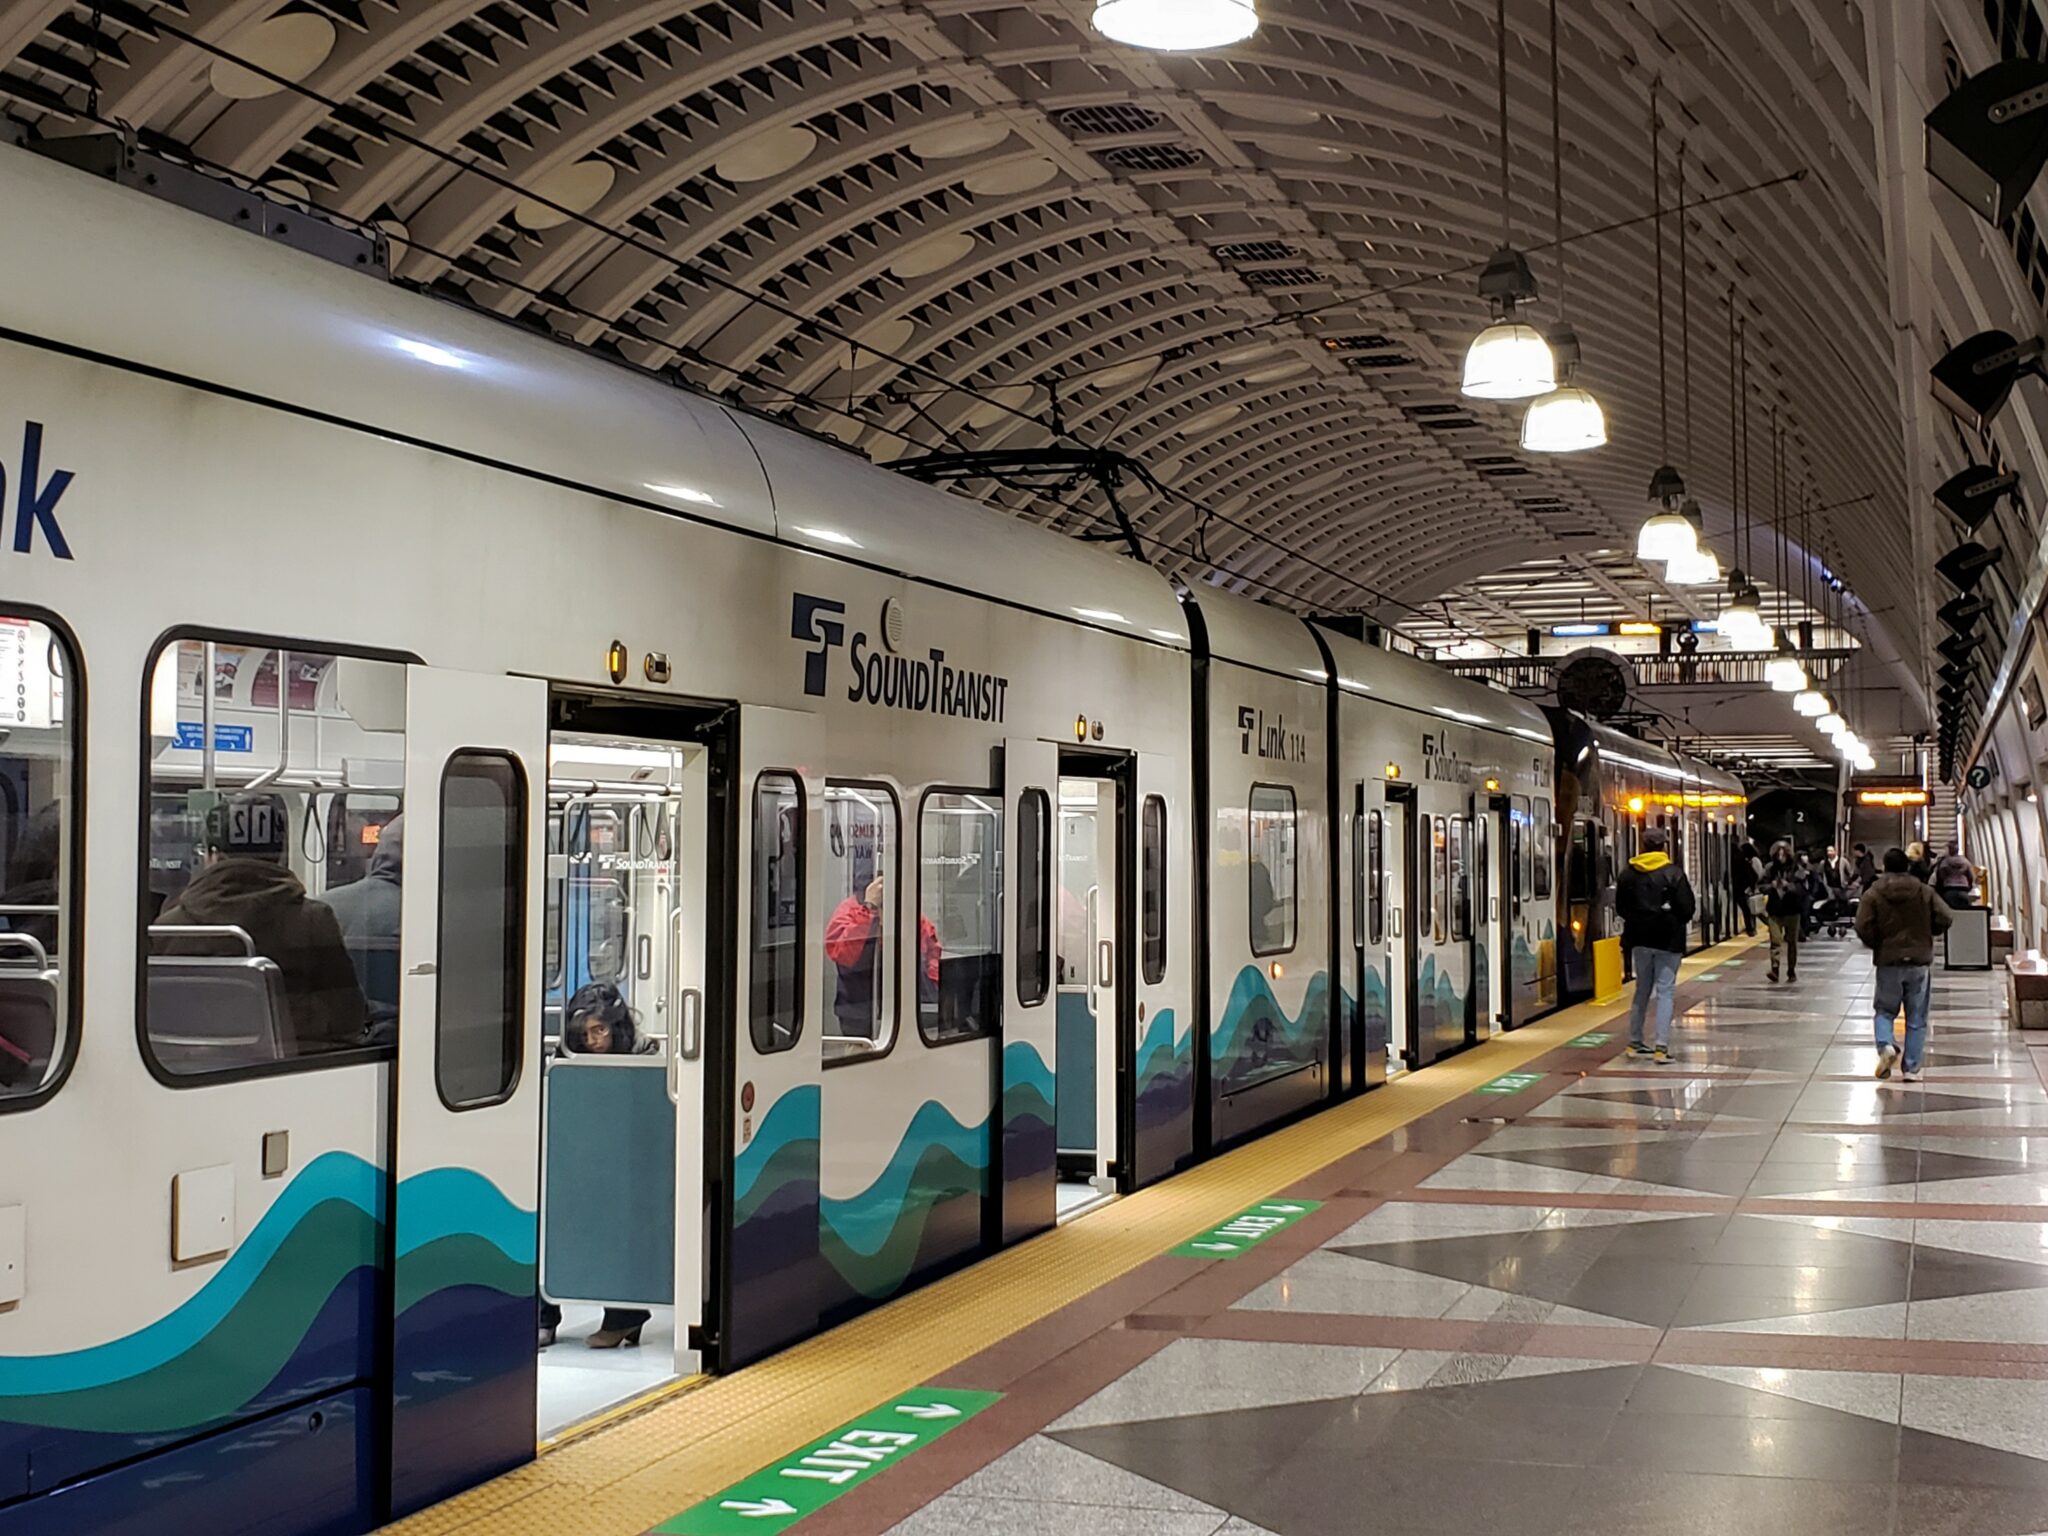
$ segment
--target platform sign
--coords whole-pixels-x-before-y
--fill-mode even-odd
[[[1524,1090],[1540,1081],[1543,1074],[1523,1072],[1506,1074],[1479,1087],[1476,1092],[1491,1094],[1513,1094]]]
[[[1167,1251],[1175,1255],[1215,1259],[1235,1257],[1289,1226],[1320,1207],[1318,1201],[1277,1199],[1258,1203]]]
[[[1591,1048],[1606,1044],[1613,1038],[1612,1033],[1600,1032],[1587,1032],[1568,1041],[1567,1046],[1577,1048]]]
[[[1000,1393],[922,1387],[881,1404],[830,1434],[798,1450],[653,1529],[657,1536],[735,1536],[739,1533],[780,1532],[862,1484],[1001,1399]]]

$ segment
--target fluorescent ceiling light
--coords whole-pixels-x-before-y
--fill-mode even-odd
[[[1248,38],[1258,29],[1259,19],[1253,0],[1100,0],[1093,13],[1094,29],[1115,42],[1148,49],[1179,52],[1219,48]]]

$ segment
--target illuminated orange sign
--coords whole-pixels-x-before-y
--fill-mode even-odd
[[[1863,789],[1857,793],[1857,803],[1863,806],[1896,809],[1922,807],[1930,804],[1930,795],[1926,789]]]

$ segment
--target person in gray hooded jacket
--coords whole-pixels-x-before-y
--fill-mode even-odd
[[[403,816],[399,815],[382,827],[364,879],[328,890],[324,900],[334,914],[366,1000],[371,1043],[384,1044],[395,1042],[398,1010],[401,889],[403,858]]]

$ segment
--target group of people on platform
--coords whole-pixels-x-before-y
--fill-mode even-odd
[[[1795,849],[1788,839],[1773,843],[1767,858],[1747,839],[1737,847],[1730,881],[1746,934],[1754,936],[1758,917],[1764,919],[1771,942],[1769,981],[1796,981],[1800,941],[1825,927],[1840,937],[1852,923],[1862,898],[1883,878],[1877,857],[1861,842],[1846,856],[1833,844],[1818,858]],[[1905,872],[1933,890],[1951,910],[1975,905],[1976,871],[1952,840],[1943,855],[1936,859],[1923,843],[1916,841],[1897,851],[1905,861]]]
[[[1888,850],[1879,862],[1862,843],[1845,859],[1833,845],[1819,861],[1780,840],[1766,861],[1747,840],[1737,850],[1733,887],[1752,937],[1757,916],[1764,917],[1770,936],[1769,982],[1796,982],[1800,938],[1822,924],[1852,928],[1872,955],[1876,981],[1873,1016],[1878,1078],[1887,1078],[1899,1067],[1906,1082],[1920,1081],[1927,1036],[1934,940],[1952,926],[1951,910],[1974,905],[1976,873],[1953,841],[1937,861],[1921,843]],[[1669,834],[1652,828],[1617,883],[1616,904],[1635,981],[1627,1056],[1669,1063],[1676,980],[1697,902],[1688,878],[1669,856]],[[1896,1021],[1903,1008],[1906,1024],[1903,1052],[1896,1039]],[[1656,1011],[1654,1048],[1646,1035],[1652,1005]]]

